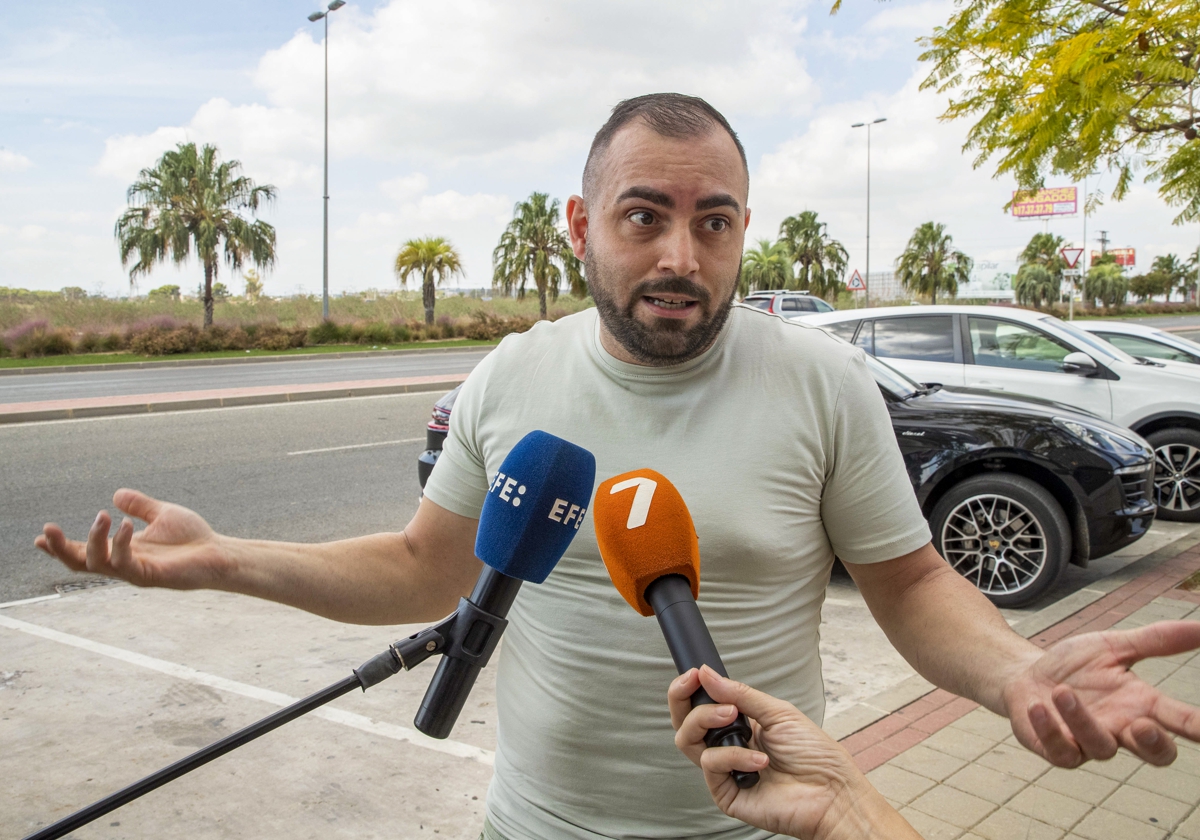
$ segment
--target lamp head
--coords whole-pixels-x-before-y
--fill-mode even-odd
[[[860,123],[855,123],[850,127],[861,127],[865,125],[865,123],[859,122]]]
[[[308,16],[308,21],[315,22],[325,17],[326,12],[314,12]]]
[[[345,0],[332,0],[327,7],[329,11],[335,11],[346,5]]]
[[[881,123],[887,120],[887,118],[878,118],[873,121],[873,124],[876,124]]]

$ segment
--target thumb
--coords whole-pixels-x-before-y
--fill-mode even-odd
[[[123,512],[151,524],[160,515],[166,505],[162,502],[136,490],[123,488],[116,491],[113,498],[114,505]]]

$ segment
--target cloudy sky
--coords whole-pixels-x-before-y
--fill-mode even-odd
[[[563,200],[577,190],[590,137],[620,98],[671,89],[703,96],[727,115],[747,146],[751,169],[752,238],[774,235],[783,216],[814,209],[850,251],[852,267],[864,267],[866,135],[850,123],[886,117],[872,132],[872,271],[889,267],[916,225],[929,219],[945,223],[958,246],[975,258],[981,279],[1013,268],[1016,254],[1043,222],[1017,222],[1002,211],[1014,185],[973,167],[960,148],[968,125],[939,123],[940,97],[917,89],[925,74],[914,40],[948,18],[952,4],[943,0],[848,0],[836,18],[828,15],[829,2],[561,0],[362,0],[335,12],[331,22],[331,292],[395,287],[390,265],[401,242],[414,236],[446,235],[464,254],[467,287],[490,284],[490,253],[517,200],[538,189]],[[52,290],[71,285],[116,296],[130,288],[111,234],[131,180],[177,142],[214,143],[257,181],[278,186],[278,200],[263,216],[278,228],[278,265],[266,278],[267,293],[319,292],[321,280],[322,25],[308,23],[309,0],[219,0],[187,4],[130,0],[7,3],[0,35],[0,285]],[[1151,188],[1140,187],[1122,204],[1107,204],[1088,220],[1089,241],[1106,229],[1112,246],[1136,247],[1139,268],[1161,253],[1191,253],[1200,239],[1198,226],[1178,228]],[[200,273],[194,264],[162,268],[140,281],[141,291],[168,282],[195,289]],[[1052,221],[1050,230],[1080,242],[1083,218]],[[242,280],[224,277],[237,292]]]

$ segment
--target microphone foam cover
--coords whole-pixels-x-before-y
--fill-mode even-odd
[[[698,597],[700,561],[698,540],[692,519],[683,498],[672,483],[656,471],[641,469],[609,478],[598,487],[593,507],[593,517],[599,550],[615,587],[630,605],[644,616],[654,615],[653,609],[644,597],[645,590],[653,581],[665,575],[676,574],[684,576],[690,583],[693,597]]]
[[[565,552],[580,526],[588,505],[595,479],[595,458],[589,451],[543,431],[532,431],[519,441],[508,454],[491,484],[480,515],[475,548],[476,556],[490,567],[511,577],[534,583],[542,583]]]

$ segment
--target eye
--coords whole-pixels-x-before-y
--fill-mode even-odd
[[[648,211],[640,210],[629,214],[628,219],[638,226],[648,226],[654,223],[654,215]]]
[[[715,217],[709,219],[704,222],[704,227],[711,232],[722,232],[729,229],[730,225],[729,221],[722,217]]]

